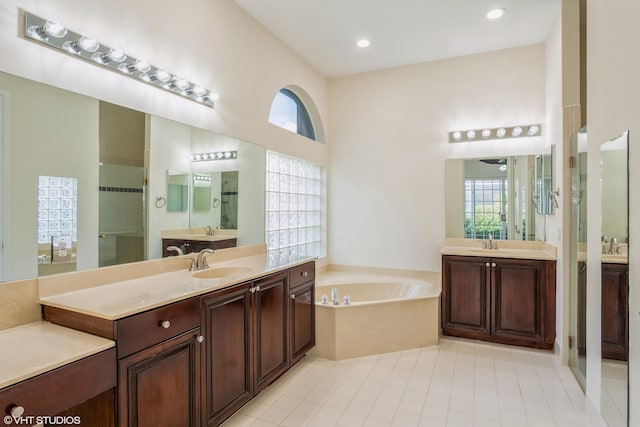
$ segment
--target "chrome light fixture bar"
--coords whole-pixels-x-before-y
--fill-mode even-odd
[[[531,125],[526,125],[507,127],[489,128],[453,131],[449,132],[449,141],[450,143],[506,139],[512,138],[533,137],[542,135],[542,124],[533,124]]]
[[[150,64],[144,59],[135,57],[127,53],[124,49],[117,47],[110,47],[100,42],[94,36],[78,34],[68,29],[60,21],[44,19],[25,11],[25,21],[24,36],[27,38],[77,58],[83,59],[95,65],[127,76],[136,80],[167,91],[209,107],[214,108],[214,101],[218,99],[218,95],[199,85],[175,75],[164,69]]]
[[[191,159],[195,162],[201,161],[224,160],[230,160],[237,159],[237,151],[223,151],[219,152],[201,153],[192,154]]]

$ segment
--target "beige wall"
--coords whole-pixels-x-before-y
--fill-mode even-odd
[[[10,142],[8,163],[8,193],[4,194],[5,206],[5,253],[4,280],[13,280],[37,276],[37,226],[38,204],[37,181],[39,175],[78,178],[78,226],[77,269],[97,268],[98,232],[98,102],[93,99],[20,79],[0,73],[0,88],[8,94],[6,106],[9,112],[10,125],[8,135]]]
[[[640,227],[635,219],[640,218],[640,193],[637,188],[640,181],[640,152],[638,148],[640,131],[640,105],[637,98],[640,93],[640,53],[635,46],[640,38],[640,3],[634,0],[612,0],[607,2],[587,1],[588,26],[587,37],[588,48],[587,59],[588,113],[588,177],[598,177],[600,173],[600,145],[626,130],[630,130],[630,249],[630,279],[629,311],[630,321],[629,329],[630,343],[629,355],[630,363],[630,426],[640,425],[640,408],[636,403],[640,401],[640,261],[640,252],[632,243],[640,241]],[[601,231],[600,194],[599,185],[588,185],[588,301],[587,322],[588,334],[587,341],[588,349],[587,392],[594,405],[599,406],[600,390],[600,350],[598,344],[600,340],[600,291],[599,244]]]
[[[515,140],[448,144],[448,132],[457,129],[470,129],[545,122],[545,49],[543,44],[529,46],[408,66],[330,80],[330,101],[329,242],[331,263],[440,271],[440,250],[445,234],[445,158],[527,154],[540,152],[546,143],[544,137]]]

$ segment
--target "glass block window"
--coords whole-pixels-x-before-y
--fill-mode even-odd
[[[52,243],[52,238],[59,238],[63,240],[77,241],[77,179],[65,177],[38,176],[38,243],[43,244]]]
[[[272,258],[276,256],[281,260],[309,256],[320,256],[322,235],[321,231],[322,217],[322,170],[321,166],[299,159],[268,151],[266,169],[266,236],[267,250]]]
[[[472,238],[487,239],[490,233],[494,239],[508,239],[506,222],[507,202],[507,179],[465,179],[464,184],[464,204],[465,208],[464,219],[465,238]]]

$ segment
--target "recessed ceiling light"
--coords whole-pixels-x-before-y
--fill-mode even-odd
[[[370,41],[366,39],[361,39],[356,42],[356,44],[357,46],[363,48],[367,47],[370,45]]]
[[[502,8],[497,8],[499,9],[494,9],[490,11],[486,14],[487,19],[495,20],[500,18],[506,13],[506,9]]]

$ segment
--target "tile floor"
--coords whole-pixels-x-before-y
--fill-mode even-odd
[[[330,427],[382,426],[477,427],[555,426],[560,427],[589,426],[585,412],[584,395],[569,368],[556,365],[555,355],[548,352],[443,337],[439,345],[336,362],[308,355],[226,422],[223,427],[252,426]]]

